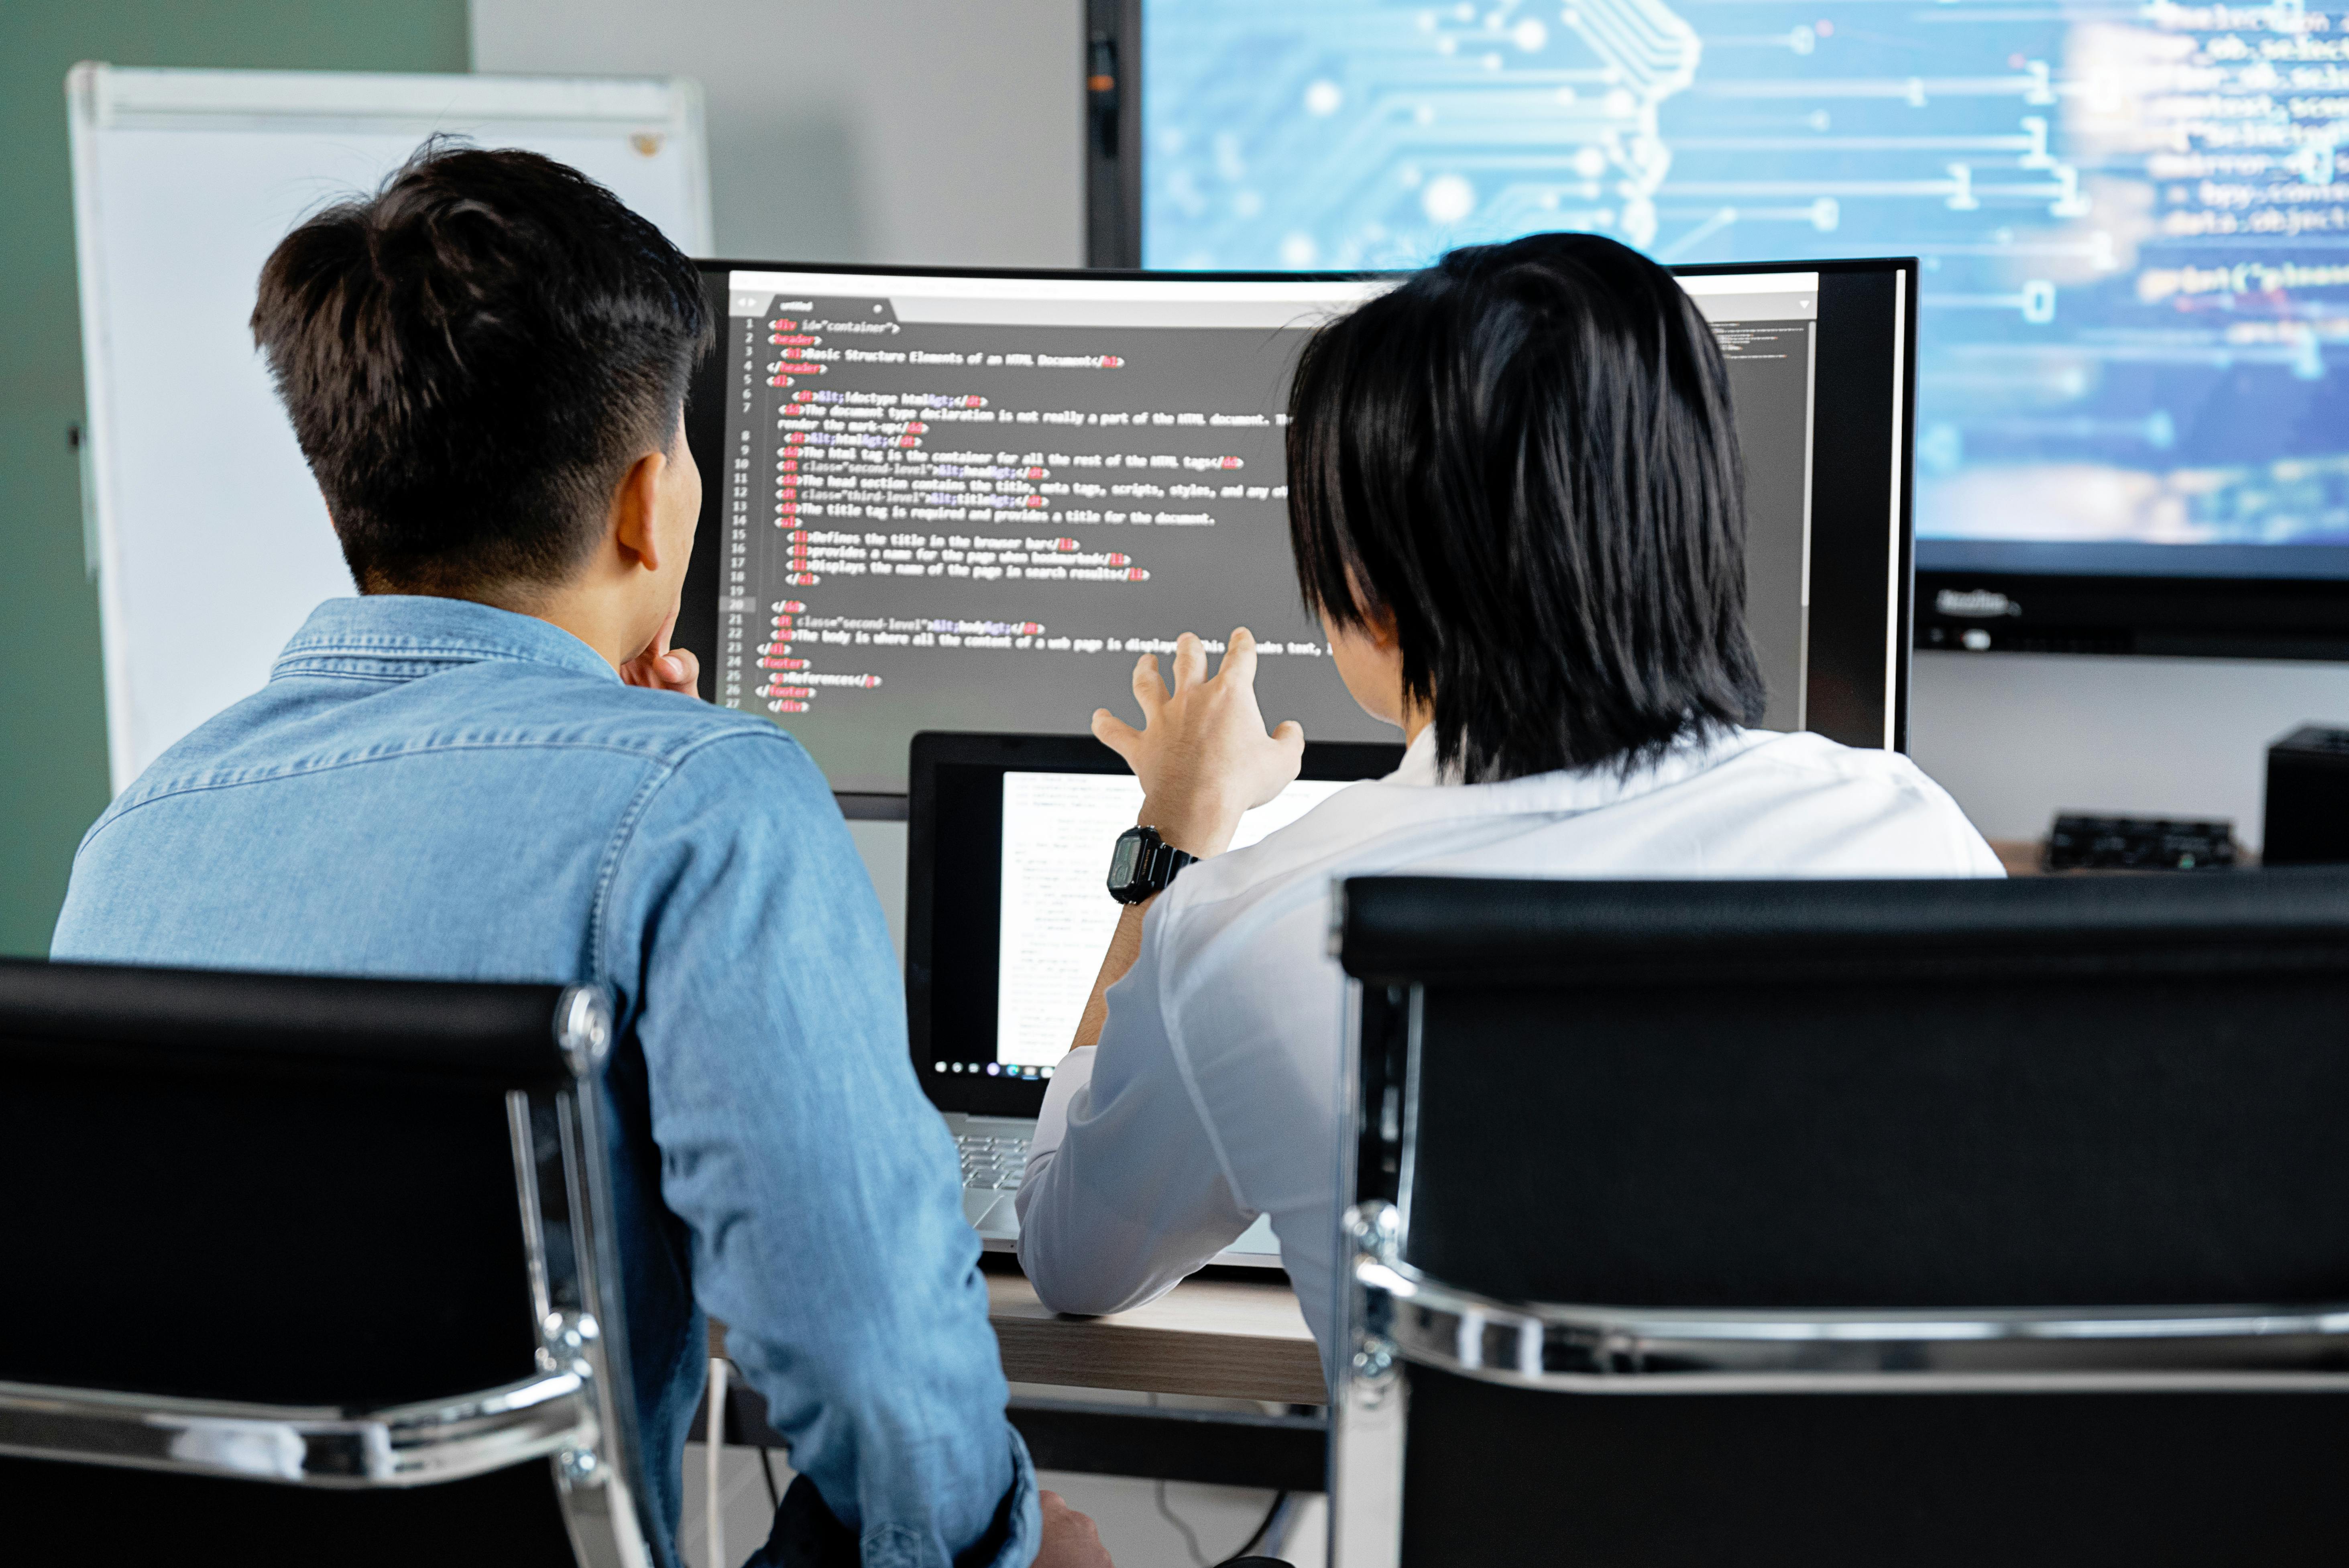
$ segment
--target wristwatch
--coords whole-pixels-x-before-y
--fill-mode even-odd
[[[1154,827],[1140,826],[1124,830],[1116,841],[1107,881],[1108,892],[1118,902],[1126,904],[1139,903],[1167,887],[1181,870],[1199,858],[1167,845]]]

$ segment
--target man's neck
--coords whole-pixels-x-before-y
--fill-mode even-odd
[[[587,645],[616,669],[645,650],[647,639],[640,630],[642,615],[632,607],[597,601],[558,598],[519,611],[561,628]]]
[[[534,584],[500,584],[453,590],[405,586],[369,590],[460,599],[539,619],[567,632],[592,649],[616,669],[644,651],[647,639],[639,630],[643,620],[642,610],[616,593],[594,585],[575,583],[554,587]]]

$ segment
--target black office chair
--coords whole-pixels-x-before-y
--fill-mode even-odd
[[[0,962],[0,1553],[28,1563],[457,1563],[622,1565],[649,1561],[636,1507],[636,1449],[595,1076],[611,1043],[605,1000],[591,989],[275,976]]]
[[[1333,1568],[1402,1563],[1837,1564],[2340,1563],[2349,1549],[2349,877],[2298,873],[2002,882],[1596,882],[1365,878],[1345,884],[1337,937],[1362,994],[1345,1367],[1332,1433]]]

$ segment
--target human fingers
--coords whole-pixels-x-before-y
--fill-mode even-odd
[[[1194,634],[1185,631],[1177,638],[1174,655],[1174,688],[1177,694],[1202,682],[1206,678],[1206,651],[1203,641]]]
[[[1035,1568],[1112,1568],[1111,1560],[1099,1538],[1098,1528],[1091,1518],[1069,1506],[1057,1493],[1043,1490],[1038,1494],[1042,1538],[1035,1559]]]
[[[651,641],[633,657],[618,666],[618,672],[626,684],[658,688],[673,686],[681,678],[678,667],[671,663],[669,643],[679,611],[673,606]],[[693,667],[698,675],[698,661]]]
[[[1131,766],[1143,738],[1142,732],[1115,717],[1110,710],[1103,708],[1095,710],[1091,722],[1091,730],[1094,737],[1114,751]]]
[[[1251,633],[1244,627],[1235,629],[1227,642],[1216,678],[1240,686],[1252,686],[1257,665],[1257,645]]]
[[[1157,655],[1145,654],[1136,662],[1132,677],[1132,688],[1146,721],[1154,720],[1166,697],[1166,690],[1159,679]]]
[[[1251,780],[1251,807],[1269,802],[1299,777],[1303,760],[1304,735],[1301,726],[1294,721],[1285,721],[1270,732],[1268,748],[1257,754],[1262,759]]]
[[[671,649],[652,661],[662,682],[670,688],[691,695],[698,694],[698,657],[688,649]]]

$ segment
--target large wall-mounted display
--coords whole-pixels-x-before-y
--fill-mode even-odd
[[[2333,145],[2349,133],[2349,15],[2276,5],[1887,4],[1847,0],[1497,0],[1454,5],[1360,0],[1104,0],[1094,28],[1113,34],[1136,260],[1152,268],[1383,268],[1421,264],[1454,246],[1553,227],[1603,231],[1672,263],[1901,254],[1921,258],[1917,521],[1920,637],[1930,645],[2349,654],[2349,168]]]

